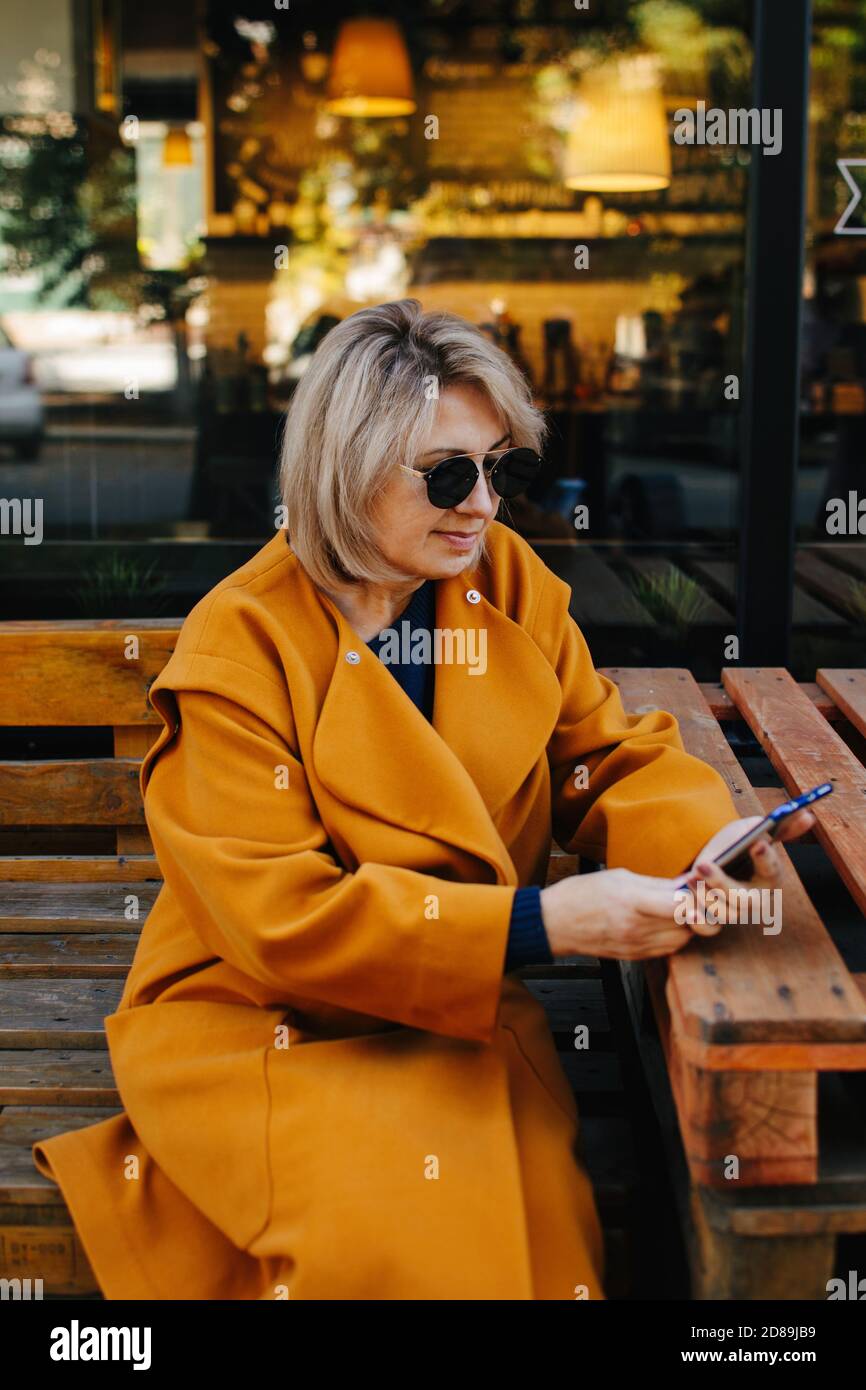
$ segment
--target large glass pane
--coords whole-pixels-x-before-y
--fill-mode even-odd
[[[811,68],[807,238],[803,312],[801,393],[801,452],[798,482],[796,576],[794,603],[794,657],[803,679],[812,679],[817,668],[861,666],[866,648],[866,355],[866,63],[866,4],[858,0],[842,5],[815,0]]]
[[[183,610],[264,540],[274,525],[274,472],[281,412],[327,328],[364,304],[410,295],[479,323],[522,366],[551,422],[547,472],[528,498],[511,506],[511,522],[573,586],[575,612],[600,663],[689,664],[699,676],[716,677],[735,621],[744,245],[748,174],[760,134],[728,118],[749,108],[751,5],[744,0],[622,0],[581,10],[570,0],[430,0],[393,6],[388,40],[407,54],[409,111],[381,114],[364,98],[349,115],[326,101],[343,42],[365,43],[344,28],[357,9],[346,0],[324,0],[304,19],[265,3],[125,6],[116,38],[120,62],[109,63],[112,6],[97,7],[105,22],[75,45],[69,36],[71,0],[51,0],[63,42],[21,29],[5,59],[2,212],[0,242],[7,266],[0,316],[14,349],[30,357],[31,392],[47,427],[9,440],[21,458],[0,458],[0,481],[43,496],[45,541],[20,604],[37,616]],[[71,135],[51,124],[58,103],[76,126],[93,130],[87,174],[69,170]],[[124,78],[112,111],[105,84],[115,68]],[[76,265],[59,228],[63,219],[77,233]],[[63,100],[45,84],[49,71],[69,89]],[[43,123],[35,135],[21,128],[22,112]],[[373,49],[360,55],[368,73],[379,59]],[[57,188],[49,207],[34,186]]]

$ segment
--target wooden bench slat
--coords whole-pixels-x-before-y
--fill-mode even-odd
[[[4,622],[0,627],[0,669],[15,672],[15,679],[0,683],[0,725],[15,726],[159,725],[159,716],[147,703],[147,690],[173,652],[182,620],[110,620],[84,625],[81,621],[34,623]],[[127,657],[129,635],[138,639],[137,659]]]
[[[138,938],[132,934],[110,933],[93,934],[77,933],[50,934],[40,933],[5,933],[0,940],[0,979],[33,976],[44,978],[114,978],[125,979],[133,959]]]
[[[115,1012],[123,992],[123,982],[99,978],[82,980],[0,979],[0,1049],[54,1048],[107,1049],[104,1020],[107,1015]]]
[[[85,1106],[119,1106],[120,1102],[108,1052],[43,1048],[36,1050],[0,1050],[0,1106],[20,1105]]]
[[[0,1203],[16,1206],[46,1205],[60,1208],[66,1213],[62,1195],[54,1182],[40,1173],[33,1163],[31,1150],[33,1142],[103,1121],[122,1107],[95,1111],[94,1107],[22,1106],[6,1106],[0,1114]]]
[[[670,977],[679,1000],[685,1032],[704,1043],[725,1045],[756,1042],[841,1042],[866,1040],[866,1017],[862,997],[784,852],[785,869],[782,887],[784,911],[783,929],[777,936],[765,936],[759,925],[739,924],[727,927],[716,937],[701,939],[669,959]],[[761,814],[761,805],[688,670],[655,671],[609,667],[606,672],[620,687],[626,709],[637,712],[659,707],[676,715],[686,749],[713,765],[727,781],[739,816]],[[832,737],[837,737],[804,696],[813,718]]]
[[[699,688],[713,715],[720,723],[740,719],[739,712],[721,682],[699,682]],[[812,701],[823,716],[831,722],[838,723],[846,717],[830,696],[817,683],[799,682],[800,688]]]
[[[817,683],[835,702],[858,732],[866,736],[866,670],[835,668],[820,668],[816,674]]]
[[[0,882],[0,936],[5,933],[105,932],[138,933],[161,888],[161,884],[149,882],[87,883],[28,882]],[[131,896],[138,900],[138,919],[126,917],[127,901]]]
[[[73,760],[36,760],[29,762],[0,762],[0,824],[7,826],[55,826],[59,825],[116,826],[140,826],[145,824],[144,813],[139,784],[140,760],[126,758]]]
[[[80,856],[65,854],[46,856],[17,854],[0,858],[0,891],[10,883],[38,885],[75,884],[140,884],[163,879],[155,855],[112,855]]]
[[[815,805],[815,834],[861,911],[866,912],[866,769],[832,728],[819,715],[784,668],[727,669],[723,672],[725,684],[791,795],[798,795],[826,779],[834,782],[834,793]]]

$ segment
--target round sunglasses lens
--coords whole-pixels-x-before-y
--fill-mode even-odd
[[[433,505],[443,509],[458,505],[469,496],[476,484],[479,469],[471,458],[465,456],[455,458],[437,466],[428,483],[428,498]]]
[[[492,478],[494,488],[500,496],[507,499],[518,496],[528,487],[537,475],[542,460],[529,448],[515,448],[504,455],[493,471]]]

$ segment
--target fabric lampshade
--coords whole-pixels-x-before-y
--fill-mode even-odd
[[[648,55],[607,63],[584,76],[579,92],[577,109],[567,144],[563,174],[565,184],[570,188],[603,192],[651,191],[666,188],[671,182],[671,161],[665,107],[655,61]]]
[[[334,114],[352,116],[391,116],[409,114],[416,109],[409,56],[399,26],[390,19],[360,18],[345,21],[338,32],[327,87],[326,109]]]

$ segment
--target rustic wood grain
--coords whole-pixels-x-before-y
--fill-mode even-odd
[[[104,1018],[117,1010],[123,990],[122,982],[103,979],[78,980],[0,979],[0,1049],[62,1048],[66,1049],[105,1050],[107,1046]]]
[[[819,685],[833,700],[860,734],[866,736],[866,670],[820,668],[816,674],[816,680]]]
[[[723,724],[740,718],[738,710],[720,681],[718,682],[699,682],[699,688],[714,717]],[[840,723],[846,717],[831,698],[817,683],[800,682],[800,688],[812,701],[823,716],[833,723]]]
[[[77,933],[47,934],[41,933],[8,933],[0,936],[0,979],[20,978],[30,976],[45,978],[112,978],[125,979],[133,959],[138,937],[132,934],[108,933],[93,934]]]
[[[43,1048],[36,1050],[0,1050],[0,1106],[30,1105],[118,1107],[120,1103],[108,1052]],[[93,1123],[103,1116],[93,1116]]]
[[[783,850],[784,868],[782,883],[784,917],[782,931],[776,936],[765,935],[759,925],[739,924],[726,927],[715,937],[698,939],[670,959],[670,972],[678,998],[685,1033],[706,1044],[777,1042],[858,1042],[866,1040],[866,1015],[862,997]],[[613,667],[605,672],[618,683],[627,710],[665,709],[676,715],[686,750],[714,765],[728,784],[738,816],[761,814],[762,807],[688,670],[647,671]],[[804,695],[814,723],[836,737]]]
[[[110,932],[138,934],[160,890],[162,884],[151,882],[83,883],[7,882],[0,882],[0,945],[3,933]]]
[[[147,702],[147,689],[172,655],[182,620],[113,620],[10,622],[0,623],[0,669],[15,672],[15,679],[0,683],[0,726],[59,725],[64,726],[160,724],[159,717]],[[128,659],[129,637],[138,638],[138,658]]]
[[[135,758],[139,762],[158,737],[158,730],[148,726],[138,725],[116,726],[113,731],[114,739],[114,753],[117,758]],[[153,853],[153,847],[146,825],[139,827],[120,825],[116,832],[116,845],[118,854],[142,854]]]
[[[162,874],[154,855],[83,855],[58,854],[47,856],[18,854],[0,858],[0,891],[8,883],[53,885],[62,884],[139,884],[161,880]]]
[[[724,682],[790,794],[797,795],[824,781],[834,781],[834,793],[812,807],[816,819],[815,834],[861,911],[866,912],[866,769],[834,730],[819,715],[784,668],[726,668]]]
[[[55,1183],[40,1172],[33,1163],[31,1149],[34,1142],[62,1133],[97,1123],[118,1112],[120,1108],[94,1113],[93,1107],[6,1106],[0,1114],[0,1203],[14,1207],[43,1206],[65,1210],[62,1197]]]
[[[136,826],[145,824],[139,785],[140,763],[132,759],[99,759],[59,760],[0,762],[0,824],[7,826],[40,825]]]

